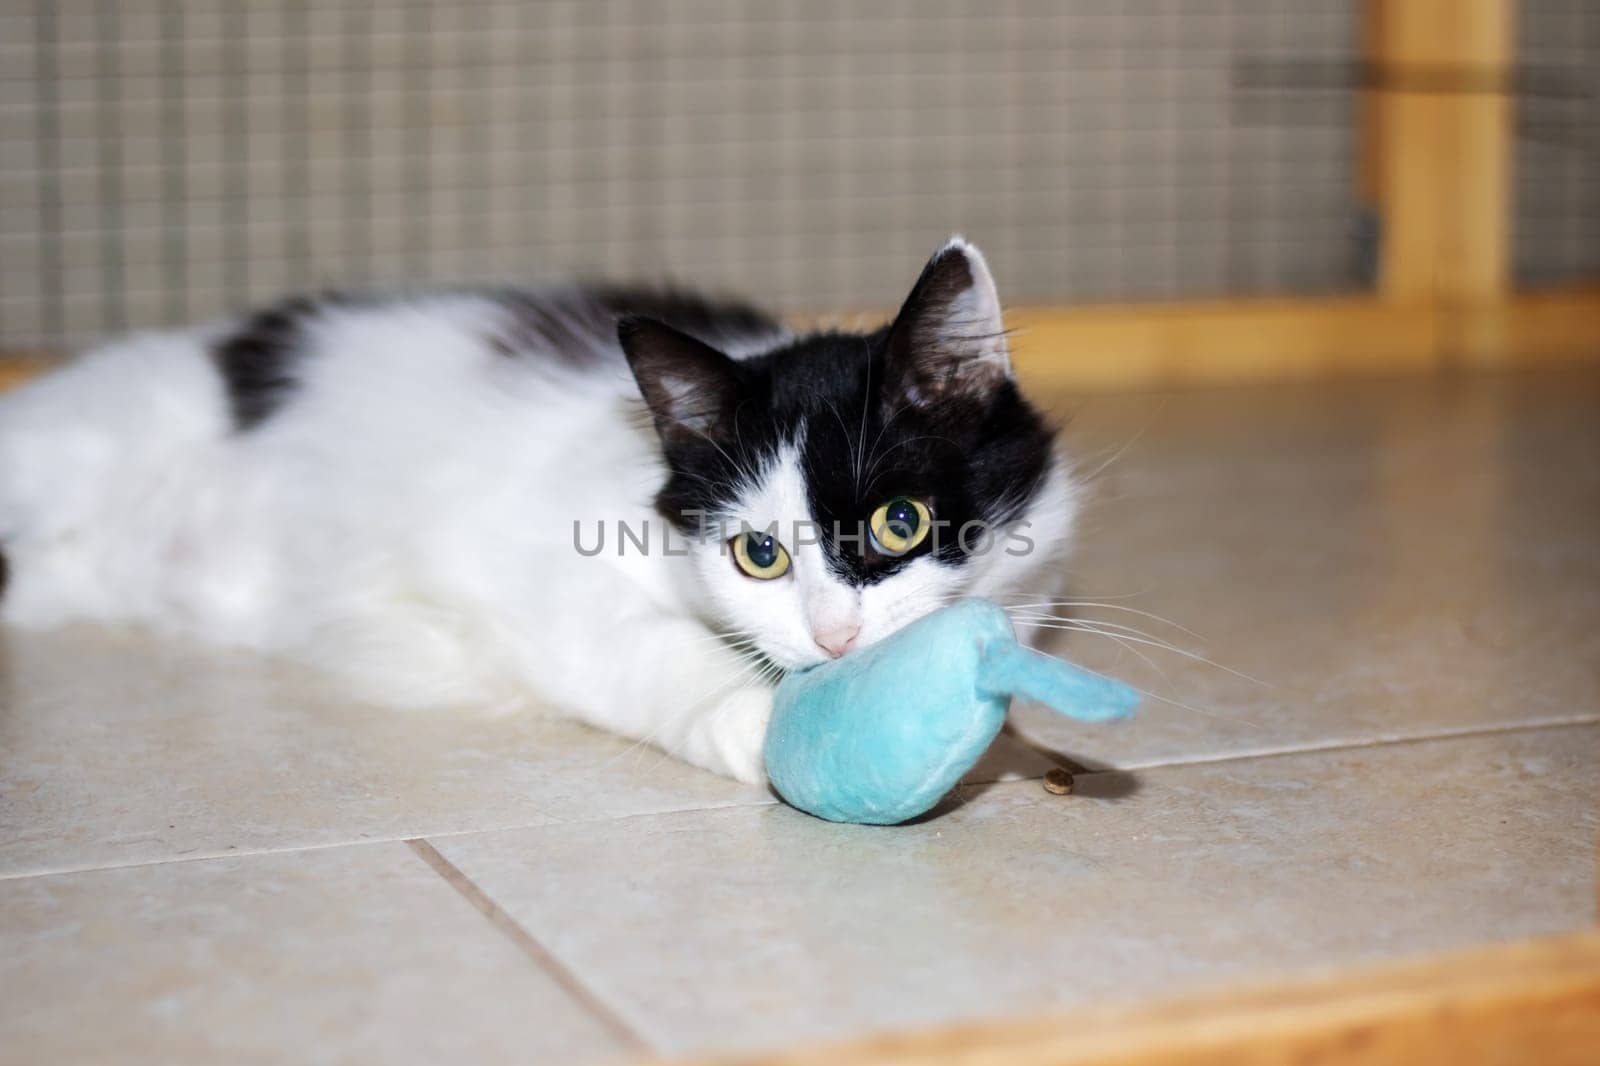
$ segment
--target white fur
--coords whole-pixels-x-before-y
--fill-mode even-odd
[[[360,696],[394,705],[543,703],[743,781],[759,781],[771,683],[736,645],[745,637],[780,666],[797,666],[823,657],[814,635],[852,624],[870,644],[955,596],[1022,589],[1060,548],[1074,511],[1071,486],[1060,465],[1028,516],[1037,550],[1021,558],[998,551],[954,571],[924,559],[859,594],[830,575],[817,546],[794,544],[791,574],[770,583],[742,577],[718,544],[696,545],[684,556],[659,550],[662,521],[651,506],[662,476],[656,440],[636,411],[638,393],[622,361],[503,356],[484,342],[506,312],[491,301],[455,295],[387,305],[333,307],[316,319],[291,402],[254,430],[235,434],[204,330],[126,338],[0,399],[0,533],[13,575],[0,617],[17,626],[49,626],[77,620],[140,624],[175,637],[242,646],[310,662],[348,682]],[[806,520],[805,489],[791,452],[751,483],[734,517],[757,526]],[[652,529],[652,551],[616,550],[618,524]],[[574,521],[589,544],[604,523],[607,549],[588,559],[574,549]]]

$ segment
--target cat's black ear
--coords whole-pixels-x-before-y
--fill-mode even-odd
[[[886,367],[888,388],[894,396],[922,406],[948,400],[984,397],[1012,377],[998,293],[987,265],[978,249],[961,238],[954,238],[930,259],[891,327]]]
[[[722,437],[731,424],[738,393],[737,365],[727,356],[698,340],[651,318],[628,316],[618,323],[618,339],[663,441],[671,442]]]

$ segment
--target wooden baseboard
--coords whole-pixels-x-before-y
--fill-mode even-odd
[[[1368,298],[1316,300],[1225,301],[1160,305],[1117,305],[1076,308],[1020,308],[1008,315],[1008,324],[1014,328],[1013,355],[1020,377],[1036,386],[1089,390],[1104,390],[1310,379],[1337,373],[1414,372],[1434,369],[1438,359],[1436,321],[1427,308],[1392,305]]]
[[[1440,341],[1459,365],[1476,368],[1505,368],[1600,359],[1600,284],[1524,293],[1500,305],[1463,308],[1444,318],[1448,326]]]
[[[1021,308],[1009,313],[1008,323],[1016,329],[1013,351],[1019,375],[1036,386],[1089,391],[1306,380],[1335,376],[1425,372],[1458,368],[1501,368],[1600,358],[1600,284],[1514,296],[1494,305],[1466,308],[1392,302],[1372,297],[1180,303],[1176,304]]]
[[[32,377],[49,365],[49,361],[36,355],[14,355],[0,354],[0,390],[7,389]]]
[[[1085,1009],[1039,1018],[951,1027],[763,1056],[698,1059],[702,1066],[1181,1066],[1284,1066],[1325,1063],[1346,1066],[1476,1066],[1523,1063],[1539,1066],[1591,1066],[1600,1059],[1600,933],[1583,934],[1494,947],[1320,978],[1161,1002]]]

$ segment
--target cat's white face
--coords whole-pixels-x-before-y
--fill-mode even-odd
[[[858,646],[866,646],[959,595],[964,582],[960,567],[939,566],[931,556],[923,556],[881,581],[861,587],[849,581],[830,565],[820,540],[831,531],[821,529],[809,510],[807,488],[796,448],[787,447],[761,471],[758,480],[729,505],[724,517],[732,536],[744,529],[775,533],[790,563],[781,574],[768,580],[745,572],[727,540],[697,545],[695,561],[710,610],[723,629],[733,637],[750,637],[763,654],[781,667],[794,668],[820,662]]]
[[[731,639],[786,669],[802,668],[875,643],[945,604],[970,595],[1000,597],[1010,593],[1034,593],[1049,599],[1055,591],[1048,586],[1071,534],[1077,497],[1059,459],[1024,511],[983,538],[975,528],[966,543],[972,548],[953,561],[925,553],[877,581],[859,585],[832,563],[822,541],[832,534],[811,516],[807,483],[797,449],[784,447],[718,518],[730,537],[774,533],[789,563],[778,576],[763,579],[745,571],[728,541],[716,536],[692,543],[690,550],[705,613]],[[942,529],[940,535],[954,540],[956,532]]]
[[[815,333],[736,359],[661,323],[641,320],[624,323],[621,340],[662,442],[669,475],[656,504],[688,536],[703,609],[727,633],[786,669],[806,666],[873,643],[959,597],[1050,590],[1027,586],[1057,558],[1071,527],[1074,498],[1063,466],[1054,456],[1054,432],[1021,396],[1012,377],[998,297],[982,255],[958,239],[933,256],[893,323],[871,334]]]

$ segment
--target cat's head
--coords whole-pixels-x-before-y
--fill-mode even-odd
[[[998,296],[987,265],[976,248],[957,238],[933,255],[892,323],[868,334],[818,332],[736,359],[654,320],[626,318],[618,332],[659,434],[668,471],[656,505],[687,538],[705,608],[720,625],[787,669],[807,665],[865,646],[958,597],[1016,591],[1063,547],[1074,511],[1071,484],[1053,453],[1054,432],[1021,396],[1013,379]]]

